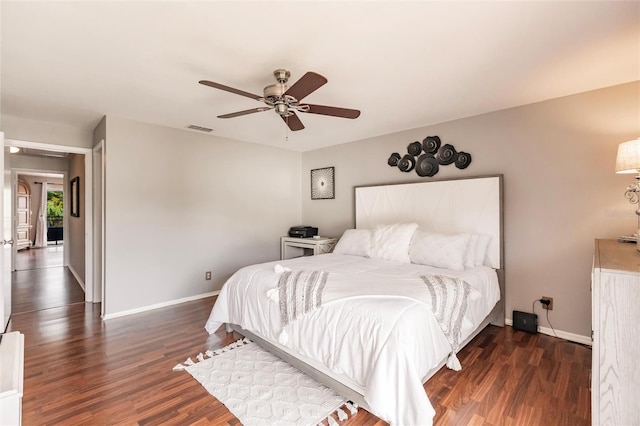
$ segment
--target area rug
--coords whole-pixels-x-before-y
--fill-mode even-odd
[[[245,338],[219,350],[199,354],[195,361],[190,358],[183,363],[175,366],[173,370],[184,370],[191,374],[208,392],[222,402],[241,423],[246,426],[259,425],[308,426],[320,424],[333,426],[346,419],[357,412],[357,407],[331,390],[265,350],[255,343]]]

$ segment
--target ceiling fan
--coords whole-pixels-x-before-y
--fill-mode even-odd
[[[302,103],[301,100],[328,82],[326,78],[314,72],[308,72],[290,87],[286,84],[290,76],[290,71],[285,69],[278,69],[273,72],[278,83],[266,86],[263,91],[263,96],[257,95],[207,80],[202,80],[198,83],[211,87],[254,99],[263,102],[265,106],[218,116],[218,118],[231,118],[273,109],[285,122],[292,131],[303,130],[304,126],[295,112],[316,114],[354,119],[361,115],[359,110],[328,106]]]

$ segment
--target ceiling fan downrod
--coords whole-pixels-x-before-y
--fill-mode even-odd
[[[290,71],[285,69],[278,69],[274,71],[274,75],[277,81],[281,84],[285,84],[288,80],[290,77]]]

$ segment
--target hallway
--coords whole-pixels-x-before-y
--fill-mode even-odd
[[[84,292],[73,275],[68,268],[63,266],[63,245],[58,245],[45,248],[23,250],[19,251],[16,258],[16,270],[12,274],[12,315],[23,313],[53,308],[84,302],[85,296]]]

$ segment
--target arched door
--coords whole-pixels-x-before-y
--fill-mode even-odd
[[[17,250],[31,247],[30,232],[31,226],[31,193],[29,185],[24,181],[18,179],[17,188],[16,211],[17,224],[16,222],[16,238]]]

